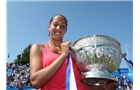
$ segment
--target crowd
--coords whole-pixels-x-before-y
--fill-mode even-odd
[[[118,86],[119,84],[118,89],[119,90],[133,90],[133,79],[129,77],[125,74],[121,74],[117,77],[119,77],[118,80]]]
[[[17,63],[17,65],[13,63],[9,63],[11,64],[7,64],[7,71],[6,69],[7,73],[7,78],[6,76],[7,84],[7,88],[19,88],[26,87],[30,87],[32,86],[30,82],[30,76],[29,71],[30,73],[29,63],[28,63],[25,65],[18,65]],[[127,89],[129,90],[133,90],[133,84],[132,80],[128,80],[127,76],[124,74],[125,75],[121,74],[119,77],[119,83],[118,81],[119,87],[118,85],[118,90],[123,90]]]
[[[12,63],[8,64],[7,65],[7,72],[6,70],[7,74],[7,78],[6,76],[7,84],[6,82],[7,88],[17,88],[26,87],[30,87],[31,85],[30,80],[30,76],[29,71],[30,73],[29,63],[28,63],[25,65],[20,65]]]

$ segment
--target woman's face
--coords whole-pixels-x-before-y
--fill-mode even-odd
[[[50,31],[50,37],[56,40],[62,40],[64,35],[65,34],[67,29],[66,22],[64,18],[65,17],[63,17],[59,15],[57,16],[55,16],[52,21],[48,28]]]

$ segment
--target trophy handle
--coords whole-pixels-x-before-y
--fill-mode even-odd
[[[122,58],[125,58],[127,54],[125,53],[123,53],[122,56]]]
[[[77,50],[76,50],[71,44],[69,47],[69,51],[73,53],[75,53],[79,51]]]
[[[133,62],[132,61],[127,59],[126,57],[127,53],[123,53],[122,56],[122,58],[124,58],[128,66],[133,70]]]

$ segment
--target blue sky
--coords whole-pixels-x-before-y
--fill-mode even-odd
[[[18,54],[21,54],[24,48],[25,48],[30,44],[28,43],[33,44],[38,43],[42,44],[46,43],[49,39],[48,32],[48,27],[47,29],[50,20],[53,15],[58,14],[63,14],[68,20],[68,30],[64,38],[64,41],[68,40],[68,39],[72,41],[72,43],[73,43],[80,38],[84,36],[93,35],[107,35],[116,38],[120,43],[122,52],[126,52],[125,44],[129,45],[132,49],[128,49],[129,57],[129,59],[133,61],[133,1],[64,1],[25,1],[12,1],[8,0],[6,4],[6,44],[7,42],[6,50],[7,56],[9,52],[10,53],[10,57],[9,59],[8,57],[6,62],[11,62],[15,60]],[[122,59],[122,63],[121,63],[120,67],[128,67],[124,59]]]

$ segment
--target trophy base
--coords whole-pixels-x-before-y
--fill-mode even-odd
[[[118,82],[118,78],[114,75],[106,71],[102,72],[104,71],[92,71],[84,73],[85,77],[82,79],[82,83],[83,82],[90,86],[103,86],[107,84],[109,82]]]

